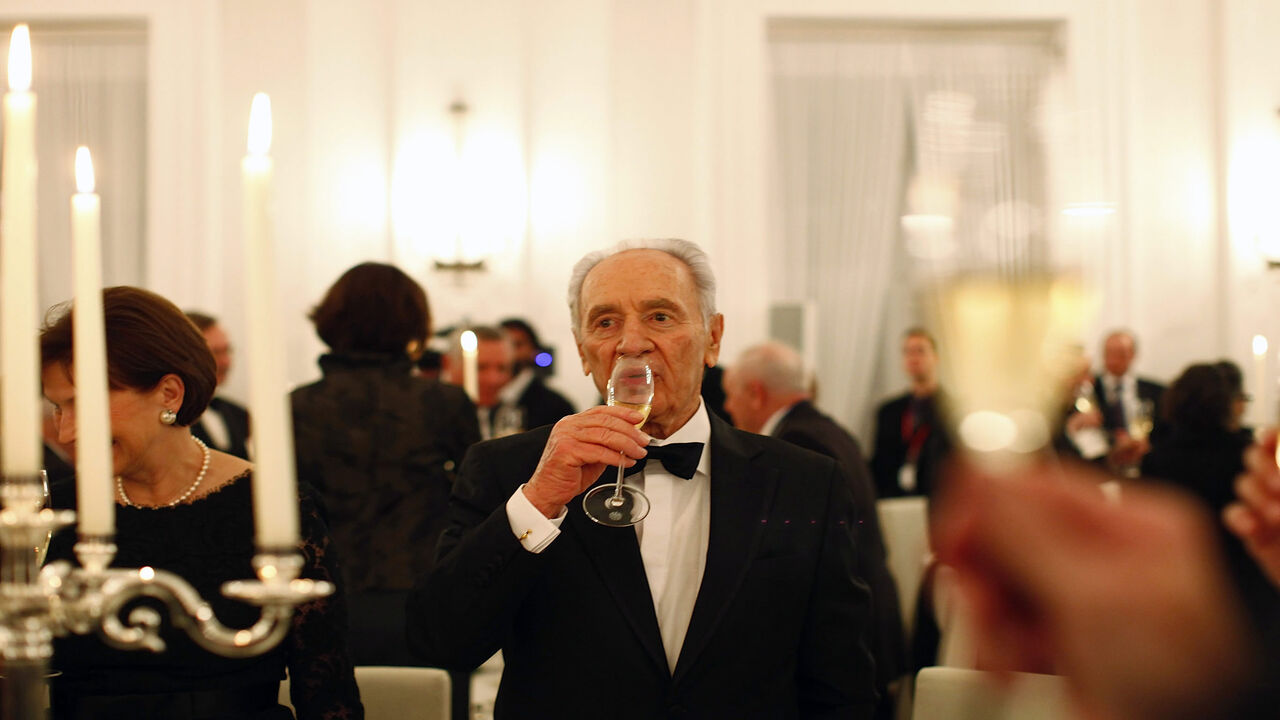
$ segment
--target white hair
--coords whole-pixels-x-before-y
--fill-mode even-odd
[[[580,294],[586,276],[601,261],[616,254],[630,250],[649,249],[664,252],[683,262],[692,273],[698,295],[699,304],[705,327],[710,327],[711,318],[715,313],[715,280],[708,256],[698,245],[689,241],[673,238],[625,240],[608,249],[588,253],[576,263],[571,274],[568,291],[568,298],[572,327],[575,338],[579,338],[581,317]]]
[[[740,378],[758,380],[768,391],[776,393],[786,393],[807,392],[807,376],[801,355],[791,347],[781,342],[769,341],[751,347],[742,352],[730,371]]]

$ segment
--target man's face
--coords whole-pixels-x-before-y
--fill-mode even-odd
[[[931,381],[934,377],[937,360],[937,356],[931,343],[925,336],[911,335],[904,340],[903,347],[903,365],[905,373],[914,381]]]
[[[723,329],[723,316],[713,316],[710,329],[704,324],[693,274],[683,262],[664,252],[655,250],[628,250],[609,257],[597,264],[587,275],[580,292],[581,325],[577,345],[584,371],[591,376],[602,396],[606,394],[606,388],[616,357],[627,353],[645,356],[654,372],[655,392],[651,413],[645,427],[670,434],[697,409],[704,366],[716,363]]]
[[[1135,350],[1132,338],[1124,334],[1112,334],[1105,340],[1103,355],[1105,369],[1110,374],[1117,377],[1125,375],[1128,371],[1135,356]]]
[[[725,393],[724,410],[728,412],[735,427],[750,432],[759,432],[767,418],[760,418],[761,399],[754,391],[754,387],[736,370],[728,368],[723,375],[722,386]]]
[[[535,356],[538,350],[528,334],[517,328],[505,328],[504,332],[510,341],[514,351],[514,361],[517,368],[533,367]]]
[[[477,404],[481,407],[492,407],[498,404],[498,393],[513,377],[513,352],[510,344],[504,340],[481,340],[477,347],[477,387],[478,393]]]
[[[219,386],[223,385],[231,366],[232,350],[228,337],[219,325],[214,324],[202,333],[214,358],[216,367],[216,381]]]

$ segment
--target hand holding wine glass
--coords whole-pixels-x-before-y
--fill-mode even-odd
[[[596,482],[605,470],[618,464],[620,457],[635,459],[644,458],[649,438],[637,428],[645,421],[640,412],[624,406],[597,406],[562,419],[553,428],[537,467],[523,491],[532,505],[548,517],[556,517],[570,501]]]
[[[613,527],[625,527],[637,524],[649,513],[649,502],[647,496],[637,488],[624,483],[625,454],[620,454],[616,482],[612,485],[603,485],[590,491],[583,499],[584,512],[594,521],[600,524]],[[640,413],[642,417],[636,428],[642,427],[649,414],[654,394],[654,383],[652,370],[642,355],[625,355],[617,358],[608,386],[608,401],[609,406],[630,408]]]

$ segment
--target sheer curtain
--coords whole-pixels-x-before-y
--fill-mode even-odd
[[[70,228],[70,197],[76,191],[73,170],[75,147],[86,144],[92,154],[102,207],[102,244],[104,285],[144,284],[147,108],[147,32],[143,22],[47,22],[31,24],[34,90],[37,95],[38,216],[39,292],[42,309],[72,296],[72,274]],[[7,58],[10,27],[4,28],[0,51]]]
[[[853,22],[803,21],[772,22],[770,42],[776,156],[773,225],[773,287],[778,300],[807,301],[816,307],[818,335],[813,363],[822,405],[869,444],[874,406],[904,385],[898,358],[901,332],[920,319],[915,303],[917,278],[931,248],[919,246],[903,228],[903,215],[922,212],[945,216],[957,235],[967,233],[997,243],[1039,238],[1044,222],[1046,165],[1039,130],[1041,93],[1058,59],[1053,29],[1043,25],[985,29],[933,26],[873,26]]]

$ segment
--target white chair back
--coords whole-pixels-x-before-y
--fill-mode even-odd
[[[912,720],[1072,720],[1073,716],[1065,680],[1059,676],[1012,672],[1011,677],[996,678],[992,673],[954,668],[931,667],[922,669],[916,679]]]
[[[877,510],[887,554],[887,566],[897,585],[904,629],[910,637],[918,593],[929,555],[929,546],[927,520],[927,498],[923,497],[884,498],[877,502]]]
[[[355,676],[365,710],[365,720],[449,720],[451,707],[451,685],[447,671],[431,668],[405,667],[361,666],[355,668]],[[281,683],[279,703],[292,707],[289,697],[289,681]]]

